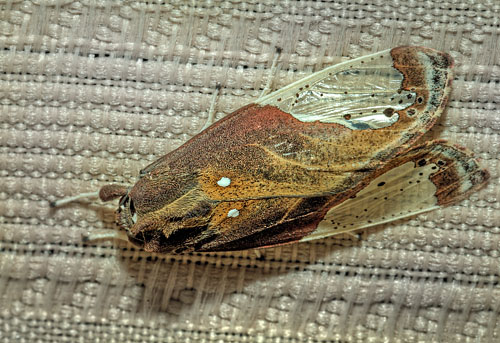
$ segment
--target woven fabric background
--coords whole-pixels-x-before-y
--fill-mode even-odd
[[[169,1],[165,2],[42,0],[7,0],[0,3],[0,341],[6,342],[350,342],[500,342],[500,163],[500,4],[496,1],[443,1],[404,0],[389,2],[376,0],[308,1]],[[392,224],[364,231],[359,242],[347,236],[265,250],[259,259],[254,252],[171,255],[150,255],[118,240],[82,243],[81,235],[101,229],[115,230],[113,211],[117,205],[89,200],[50,210],[48,202],[62,197],[95,190],[108,183],[132,184],[141,168],[185,142],[203,128],[216,84],[222,85],[215,107],[218,120],[259,96],[267,82],[274,90],[333,63],[400,45],[422,45],[448,52],[456,59],[456,75],[447,111],[427,138],[447,138],[472,149],[492,175],[489,185],[460,204]],[[278,46],[282,49],[275,72],[269,72]]]

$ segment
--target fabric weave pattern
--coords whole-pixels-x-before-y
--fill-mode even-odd
[[[331,342],[338,340],[349,342],[494,342],[500,340],[500,272],[499,268],[500,228],[500,38],[500,7],[497,2],[452,1],[439,3],[417,0],[386,2],[343,1],[335,2],[214,1],[120,2],[12,0],[0,4],[0,109],[0,340],[6,342],[141,341],[176,342]],[[457,205],[363,232],[360,242],[348,236],[268,249],[259,257],[253,252],[171,255],[150,255],[122,242],[99,241],[84,245],[80,236],[101,229],[115,230],[113,211],[117,205],[91,201],[72,204],[53,210],[48,201],[82,192],[92,191],[107,183],[132,184],[141,168],[185,142],[203,127],[216,85],[222,86],[216,105],[216,118],[221,118],[258,97],[268,82],[274,90],[331,64],[400,45],[422,45],[451,53],[456,62],[456,75],[449,104],[439,123],[425,138],[446,138],[473,150],[493,176],[487,187]],[[276,70],[270,70],[277,46],[282,49]]]

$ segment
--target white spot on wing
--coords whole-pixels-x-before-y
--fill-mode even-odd
[[[234,217],[232,218],[239,216],[239,211],[236,209],[232,209],[228,212],[227,217]]]
[[[229,178],[225,177],[221,177],[221,179],[217,181],[217,184],[222,187],[226,187],[230,185],[231,181]]]
[[[132,220],[134,224],[137,222],[138,218],[137,213],[134,213],[132,217]]]

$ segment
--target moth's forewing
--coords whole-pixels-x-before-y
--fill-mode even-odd
[[[400,47],[333,66],[271,94],[233,113],[193,138],[181,147],[158,160],[143,171],[142,176],[123,201],[121,220],[135,242],[143,242],[145,249],[152,251],[217,250],[227,242],[249,239],[257,234],[274,235],[275,239],[256,240],[256,244],[241,245],[241,249],[298,240],[313,230],[330,207],[337,205],[358,191],[376,175],[376,170],[403,151],[434,124],[446,102],[452,75],[452,61],[449,55],[430,49],[415,47]],[[239,249],[231,244],[231,250]]]

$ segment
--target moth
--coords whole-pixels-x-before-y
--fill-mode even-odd
[[[117,213],[117,223],[125,230],[129,241],[149,252],[176,253],[199,251],[228,251],[268,247],[317,239],[381,224],[435,209],[463,199],[486,183],[489,175],[465,148],[440,140],[416,145],[416,141],[435,124],[447,102],[453,77],[453,60],[448,54],[424,47],[405,46],[383,51],[326,68],[259,99],[227,116],[192,138],[188,142],[141,170],[138,181],[131,187],[120,185],[104,185],[98,193],[102,202],[120,198]]]

